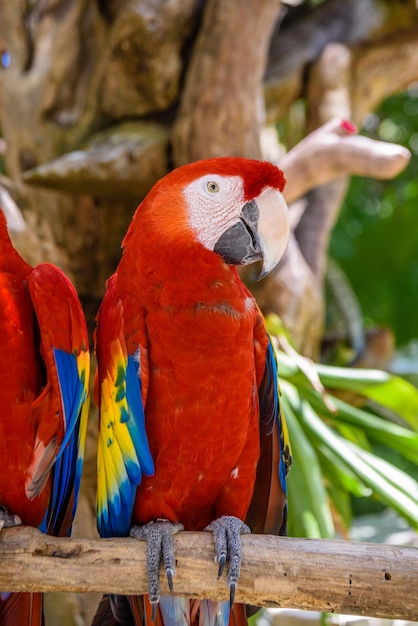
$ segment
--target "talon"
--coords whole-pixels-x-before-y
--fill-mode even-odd
[[[234,583],[233,582],[230,586],[230,609],[231,611],[234,605],[235,598],[236,584]]]
[[[222,575],[226,562],[226,554],[224,553],[220,555],[219,560],[219,565],[218,574],[217,578],[219,579]]]
[[[178,523],[172,523],[165,520],[159,520],[142,526],[132,526],[130,530],[130,536],[140,540],[146,540],[146,558],[148,582],[148,591],[149,597],[152,607],[152,618],[155,622],[157,608],[160,598],[159,571],[161,562],[163,562],[170,591],[173,592],[173,577],[175,573],[175,563],[173,535],[183,529],[182,525]]]
[[[11,513],[10,514],[4,505],[0,505],[0,530],[5,527],[11,527],[23,524],[20,517]]]
[[[169,588],[172,593],[173,591],[173,577],[174,573],[172,569],[171,568],[167,568],[166,570],[166,574]]]
[[[248,526],[238,518],[231,516],[222,516],[222,517],[210,523],[204,530],[213,531],[215,547],[215,562],[219,563],[218,578],[222,575],[227,559],[229,562],[227,580],[230,590],[230,604],[232,609],[235,598],[235,593],[239,577],[242,556],[240,535],[249,533],[251,532]]]

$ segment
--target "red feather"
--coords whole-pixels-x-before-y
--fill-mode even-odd
[[[137,489],[131,520],[133,524],[142,524],[160,518],[181,522],[187,530],[202,530],[213,520],[223,515],[232,515],[244,520],[249,512],[258,532],[280,531],[286,499],[278,478],[278,429],[262,428],[258,393],[265,375],[269,340],[262,317],[253,298],[241,281],[235,268],[226,264],[220,256],[200,243],[190,225],[184,187],[204,174],[241,177],[243,181],[243,203],[257,196],[268,186],[281,191],[285,182],[282,172],[271,164],[235,158],[226,158],[198,162],[176,170],[156,184],[137,210],[123,243],[123,258],[110,282],[98,317],[97,340],[99,384],[109,376],[109,365],[101,356],[103,347],[116,340],[122,325],[106,324],[111,310],[118,306],[123,314],[123,338],[117,340],[133,357],[139,346],[141,351],[140,377],[144,373],[145,388],[143,392],[146,432],[155,467],[153,476],[144,476]],[[236,619],[245,623],[245,611],[237,606]],[[266,483],[259,495],[255,494],[256,481]]]
[[[21,518],[23,524],[32,526],[49,525],[53,534],[67,534],[71,528],[74,500],[73,485],[54,477],[54,465],[67,429],[73,429],[74,435],[69,432],[68,436],[79,437],[79,425],[77,415],[72,424],[66,422],[61,386],[64,382],[56,364],[53,350],[57,349],[66,353],[72,358],[88,351],[87,329],[79,301],[72,285],[59,269],[47,264],[33,268],[24,261],[13,247],[8,235],[5,217],[0,209],[0,358],[1,402],[2,412],[0,422],[0,505]],[[7,594],[0,598],[0,623],[16,626],[34,626],[42,623],[42,594]],[[74,477],[77,457],[77,444],[67,467],[68,475]],[[86,366],[85,371],[87,386],[89,373]],[[66,446],[62,458],[66,458]]]

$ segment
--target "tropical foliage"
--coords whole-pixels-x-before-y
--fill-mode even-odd
[[[412,477],[418,473],[418,390],[405,380],[382,371],[338,367],[316,364],[296,353],[281,333],[281,326],[276,317],[270,317],[268,328],[277,341],[277,355],[282,407],[285,413],[292,445],[293,465],[288,479],[289,489],[289,534],[297,536],[331,538],[339,531],[343,534],[349,529],[352,519],[352,499],[368,497],[394,509],[414,528],[418,530],[418,481]],[[413,468],[412,473],[405,471],[387,459],[394,451]]]

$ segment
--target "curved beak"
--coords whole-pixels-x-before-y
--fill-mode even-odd
[[[288,208],[283,196],[277,189],[272,188],[268,188],[257,197],[256,201],[260,214],[258,222],[258,236],[262,254],[263,264],[261,272],[257,280],[261,279],[275,267],[285,252],[289,240],[290,226],[288,212]]]
[[[264,263],[258,280],[262,278],[273,269],[282,256],[286,248],[289,236],[289,222],[287,205],[281,193],[276,188],[268,187],[257,197],[247,202],[242,208],[238,221],[224,232],[215,244],[214,251],[221,255],[228,264],[249,264],[262,259]]]

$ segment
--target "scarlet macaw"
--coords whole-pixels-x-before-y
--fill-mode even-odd
[[[48,264],[41,264],[34,268],[27,264],[13,247],[8,234],[5,216],[0,209],[0,375],[1,379],[0,458],[0,528],[21,523],[36,527],[51,535],[69,535],[76,506],[83,459],[89,400],[89,350],[86,323],[79,300],[73,286],[60,269]],[[0,594],[0,626],[36,626],[43,624],[42,593],[8,593],[4,591]]]
[[[109,616],[110,608],[122,624],[141,624],[155,618],[166,624],[228,624],[240,567],[240,532],[250,532],[244,521],[256,532],[284,533],[286,501],[285,477],[291,459],[284,418],[280,415],[275,356],[261,314],[251,294],[239,278],[235,265],[251,263],[263,258],[262,277],[275,266],[285,249],[289,232],[287,208],[281,192],[285,182],[282,172],[270,163],[227,157],[194,163],[178,168],[159,181],[139,206],[123,242],[123,256],[114,275],[108,281],[105,295],[97,318],[96,339],[97,360],[96,397],[100,410],[98,457],[98,528],[102,537],[133,535],[147,540],[149,597],[103,599],[94,624],[115,623]],[[213,530],[220,574],[228,559],[231,602],[191,601],[173,596],[159,596],[158,575],[162,559],[171,588],[174,569],[172,533],[183,527],[187,530]],[[243,607],[235,606],[235,621],[245,617]]]

